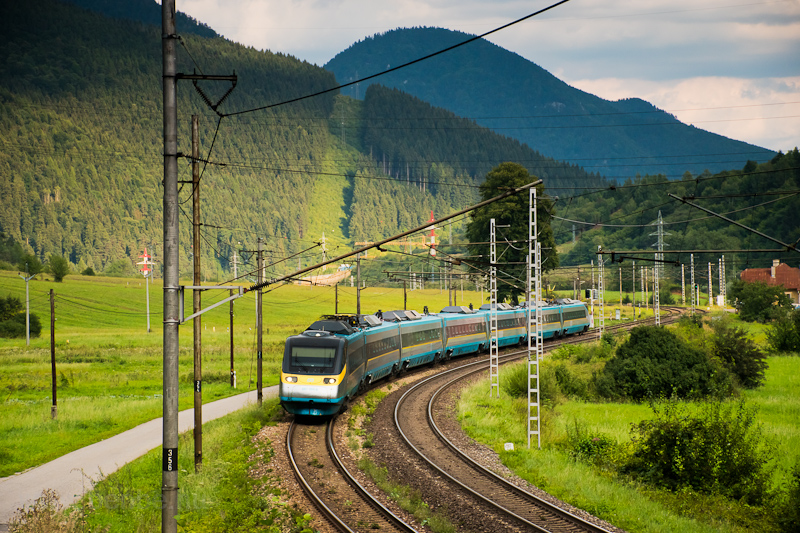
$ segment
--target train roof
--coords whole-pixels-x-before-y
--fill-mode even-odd
[[[506,303],[497,303],[499,304],[495,304],[497,309],[500,310],[512,310],[515,308],[511,305]],[[491,310],[492,308],[492,304],[484,304],[478,309],[481,310]]]
[[[417,320],[421,319],[423,315],[413,310],[397,310],[395,311],[389,311],[382,314],[382,317],[384,321],[398,322],[402,321]]]
[[[442,313],[469,314],[473,314],[477,312],[476,311],[466,306],[446,306],[439,312]]]

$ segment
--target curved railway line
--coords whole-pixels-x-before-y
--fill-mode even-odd
[[[404,393],[392,403],[387,400],[378,408],[385,411],[386,430],[375,440],[404,466],[395,468],[403,481],[421,491],[425,500],[447,508],[449,516],[466,529],[496,533],[508,531],[567,532],[605,532],[613,530],[578,510],[565,509],[546,498],[532,494],[483,466],[455,444],[461,428],[452,413],[460,386],[487,370],[488,362],[484,356],[455,360],[433,375],[405,388]],[[344,532],[418,531],[387,509],[360,484],[341,461],[333,436],[336,417],[324,423],[304,424],[297,420],[291,423],[287,436],[287,450],[295,475],[309,498],[336,530]],[[587,341],[588,335],[551,340],[544,345],[548,352],[560,345]],[[527,351],[507,351],[501,357],[501,362],[506,363],[527,357]],[[667,313],[660,321],[665,325],[678,319],[680,308],[664,308]],[[610,332],[654,322],[650,320],[606,327]]]

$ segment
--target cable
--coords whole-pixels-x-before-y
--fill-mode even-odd
[[[322,95],[331,92],[381,76],[401,69],[447,52],[494,33],[548,11],[568,2],[570,0],[561,0],[554,4],[487,32],[480,35],[475,36],[457,44],[389,69],[357,80],[321,91],[281,102],[247,110],[224,114],[221,116],[234,116],[269,109]]]

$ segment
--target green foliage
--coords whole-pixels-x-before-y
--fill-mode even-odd
[[[11,296],[10,295],[4,298],[0,298],[0,322],[10,319],[15,315],[23,311],[24,307],[20,298]]]
[[[562,363],[555,366],[554,369],[556,380],[562,393],[568,397],[587,398],[588,387],[587,383],[579,377],[572,373],[566,365]]]
[[[766,332],[768,343],[771,350],[777,352],[800,352],[800,309],[796,309],[791,312],[777,319]]]
[[[791,298],[785,293],[783,287],[760,282],[749,283],[736,279],[730,286],[728,296],[735,301],[740,315],[743,320],[750,322],[756,321],[764,323],[780,317],[791,309]]]
[[[49,267],[50,273],[52,273],[56,282],[62,282],[64,278],[69,274],[70,270],[68,261],[60,256],[54,254],[50,256],[49,263]]]
[[[17,265],[18,270],[23,273],[27,273],[29,276],[39,274],[44,270],[44,266],[37,256],[30,254],[26,254],[21,257]]]
[[[748,338],[745,331],[741,328],[731,325],[725,320],[712,321],[713,334],[712,339],[714,355],[720,359],[723,363],[738,379],[742,386],[752,389],[759,386],[763,383],[767,365],[765,356],[752,339]]]
[[[489,242],[490,220],[494,218],[498,226],[509,225],[510,227],[497,229],[497,241],[505,240],[520,242],[527,242],[530,210],[529,195],[523,193],[508,197],[472,212],[466,234],[471,244],[469,248],[472,255],[486,257],[490,256],[489,244],[476,244]],[[516,163],[501,163],[486,175],[486,180],[480,185],[481,201],[495,197],[511,188],[517,188],[535,181],[536,177],[529,174],[526,168]],[[542,266],[544,272],[557,268],[559,263],[550,223],[553,211],[553,202],[544,196],[543,186],[537,186],[538,201],[537,210],[539,238],[542,250]],[[525,265],[527,257],[527,249],[523,246],[513,246],[508,248],[503,257],[503,262],[509,263],[501,269],[505,275],[517,279],[525,279]],[[520,296],[524,294],[524,289],[515,282],[498,284],[498,301],[510,300],[516,302]]]
[[[619,346],[614,357],[606,363],[596,379],[597,390],[600,395],[610,398],[626,398],[638,401],[661,397],[670,397],[674,395],[679,398],[699,397],[709,393],[713,368],[706,355],[702,352],[684,343],[671,331],[658,327],[642,326],[633,329],[628,340]]]
[[[676,402],[668,402],[660,408],[654,403],[653,408],[656,418],[640,422],[632,427],[634,451],[624,470],[651,483],[676,491],[687,488],[706,493],[718,492],[730,498],[757,505],[764,503],[767,498],[771,469],[767,466],[771,459],[771,450],[765,442],[760,426],[756,423],[754,410],[747,408],[744,402],[726,406],[717,401],[704,403],[701,413],[694,415],[688,413]]]
[[[93,267],[88,267],[82,271],[81,274],[81,275],[88,276],[94,276],[96,275],[94,269],[91,268]]]
[[[24,254],[23,247],[10,236],[7,236],[0,230],[0,261],[6,262],[11,264],[16,265]]]
[[[21,312],[4,321],[0,322],[0,337],[5,338],[26,338],[26,317],[24,312]],[[29,319],[30,333],[31,338],[40,337],[42,327],[39,317],[32,312]]]
[[[528,372],[527,363],[510,366],[504,366],[500,374],[501,388],[503,392],[513,398],[523,398],[527,399],[528,389]],[[552,406],[556,405],[561,401],[562,393],[556,376],[555,367],[547,362],[542,362],[539,366],[539,388],[540,402],[546,406]]]
[[[798,462],[791,471],[784,496],[777,506],[775,514],[778,523],[783,533],[800,533],[800,462]]]
[[[619,454],[617,447],[617,443],[610,437],[604,434],[587,431],[584,425],[575,420],[575,424],[567,427],[567,441],[572,456],[582,461],[600,466],[612,463]]]
[[[132,277],[136,275],[136,273],[130,260],[122,258],[124,259],[119,259],[110,264],[104,271],[104,275],[111,277]]]

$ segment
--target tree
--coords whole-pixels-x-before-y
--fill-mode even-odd
[[[54,254],[50,256],[49,263],[50,271],[53,275],[56,282],[62,282],[64,277],[70,273],[69,263],[66,259],[60,256]]]
[[[28,276],[36,275],[40,273],[44,270],[44,266],[39,259],[35,255],[31,254],[25,254],[20,260],[17,266],[20,272],[26,272]]]
[[[763,383],[768,365],[765,356],[752,339],[748,338],[745,331],[741,328],[729,325],[727,321],[722,320],[711,322],[714,333],[712,340],[714,353],[730,371],[734,373],[745,388],[756,388]]]
[[[750,322],[758,321],[764,323],[785,315],[792,308],[791,299],[784,291],[784,287],[780,285],[772,285],[762,282],[747,283],[741,280],[735,280],[730,287],[729,295],[735,301],[740,315],[743,320]]]
[[[23,305],[20,299],[9,295],[4,298],[0,298],[0,322],[8,320],[17,314],[23,311],[24,309]]]
[[[493,203],[473,212],[466,233],[471,243],[469,247],[471,255],[478,256],[482,267],[488,270],[488,264],[490,260],[490,245],[486,244],[490,239],[490,220],[494,218],[497,226],[510,226],[496,230],[496,239],[498,251],[498,300],[502,301],[507,298],[516,302],[519,296],[525,294],[528,229],[529,225],[529,194],[520,193]],[[526,168],[516,163],[507,162],[499,165],[489,172],[480,188],[481,199],[486,200],[495,197],[512,188],[516,188],[530,183],[536,180],[535,176],[530,175]],[[552,230],[550,225],[553,202],[544,196],[544,186],[540,184],[537,188],[537,224],[542,253],[542,271],[546,272],[556,268],[559,262]]]
[[[607,362],[597,377],[597,390],[603,397],[618,398],[626,398],[638,401],[663,397],[685,398],[703,396],[709,393],[712,381],[713,367],[705,353],[684,342],[671,331],[660,327],[642,326],[632,329],[629,339],[618,347],[615,356]]]

